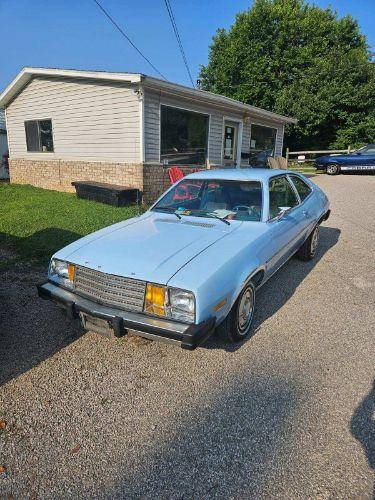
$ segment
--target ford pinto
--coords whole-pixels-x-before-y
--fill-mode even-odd
[[[319,187],[302,175],[285,170],[247,169],[203,170],[187,176],[167,190],[151,208],[142,215],[107,227],[74,242],[56,253],[50,261],[47,282],[38,285],[39,296],[53,301],[65,308],[69,317],[80,319],[84,328],[106,335],[121,337],[129,331],[150,339],[176,343],[186,349],[194,349],[215,332],[228,342],[241,341],[249,335],[254,314],[257,290],[294,254],[303,260],[314,259],[319,241],[319,226],[330,214],[328,199]]]

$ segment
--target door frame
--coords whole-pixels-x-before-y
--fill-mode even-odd
[[[241,153],[242,149],[243,127],[243,121],[242,119],[224,115],[223,118],[222,128],[221,151],[221,164],[224,169],[224,148],[225,126],[226,121],[238,124],[237,135],[236,160],[234,168],[241,168]]]

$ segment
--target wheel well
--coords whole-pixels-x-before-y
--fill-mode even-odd
[[[328,210],[325,214],[324,213],[318,221],[318,225],[322,224],[321,223],[329,218],[331,210]]]
[[[256,274],[252,276],[251,281],[254,283],[255,287],[258,287],[263,280],[264,274],[264,270],[259,270],[259,271],[255,273]]]

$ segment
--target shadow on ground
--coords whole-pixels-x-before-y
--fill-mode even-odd
[[[355,439],[360,443],[363,448],[366,458],[371,469],[375,472],[375,379],[372,388],[370,391],[361,402],[356,409],[353,415],[350,426],[351,432]],[[374,485],[374,499],[375,497],[375,483]]]
[[[257,293],[257,298],[256,311],[253,324],[253,335],[255,335],[261,324],[278,311],[291,297],[300,284],[313,269],[319,261],[338,241],[341,231],[337,228],[321,226],[320,231],[320,241],[317,253],[315,257],[312,261],[306,262],[301,261],[294,257],[287,262]],[[203,346],[210,349],[214,348],[223,348],[229,351],[234,351],[242,347],[249,339],[239,343],[233,344],[226,344],[220,341],[217,338],[213,337]]]
[[[300,410],[301,390],[290,380],[284,381],[282,377],[259,377],[254,375],[250,381],[240,377],[235,385],[218,384],[222,392],[213,387],[212,402],[206,402],[202,407],[192,408],[187,412],[181,409],[181,414],[173,425],[173,431],[170,435],[155,433],[155,437],[148,448],[139,448],[136,462],[127,467],[121,466],[123,479],[111,490],[106,489],[106,497],[111,498],[256,498],[265,493],[276,494],[278,489],[270,473],[290,453],[296,416]]]
[[[36,232],[27,237],[17,237],[6,233],[0,232],[0,245],[6,249],[14,250],[15,255],[24,260],[35,260],[39,262],[47,263],[50,256],[58,250],[83,236],[65,229],[51,227]],[[0,264],[3,264],[0,257]]]
[[[0,269],[0,386],[13,378],[18,376],[49,357],[70,343],[80,334],[80,330],[74,325],[63,319],[63,313],[58,307],[51,303],[37,298],[36,284],[46,278],[47,272],[46,265],[36,267],[17,260],[17,254],[11,254],[8,248],[25,248],[29,245],[38,249],[41,256],[45,250],[44,245],[50,245],[53,240],[57,246],[61,247],[78,238],[78,234],[55,228],[50,228],[34,234],[21,240],[0,233],[0,242],[10,245],[3,254],[5,261]]]

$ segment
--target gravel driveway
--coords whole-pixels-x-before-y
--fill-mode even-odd
[[[83,335],[67,321],[57,307],[36,297],[35,283],[45,274],[20,265],[0,274],[0,464],[6,470],[0,476],[0,497],[11,498],[192,498],[372,498],[374,493],[375,446],[375,258],[375,176],[345,175],[334,177],[323,175],[313,178],[331,198],[332,215],[322,228],[319,254],[313,263],[304,263],[292,258],[259,292],[254,336],[245,343],[227,347],[213,340],[194,352],[133,337],[114,341],[90,333]]]

